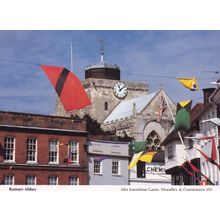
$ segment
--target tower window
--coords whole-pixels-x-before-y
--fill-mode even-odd
[[[105,111],[108,111],[108,102],[106,102],[105,101],[104,106]]]

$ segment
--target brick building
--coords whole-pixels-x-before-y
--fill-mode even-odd
[[[0,111],[0,184],[31,185],[88,185],[88,166],[87,153],[85,147],[87,136],[85,121],[79,120],[73,120],[72,118],[32,114],[8,112]]]

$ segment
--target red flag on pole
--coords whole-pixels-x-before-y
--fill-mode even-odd
[[[218,167],[219,171],[220,169],[220,164],[216,163],[215,161],[206,154],[200,150],[198,149],[197,149],[206,160]]]
[[[193,171],[194,171],[205,178],[205,180],[209,182],[211,185],[216,185],[205,175],[195,166],[189,161],[186,161],[190,166]]]
[[[57,93],[64,107],[67,112],[80,109],[92,104],[86,93],[79,79],[70,71],[65,68],[61,67],[53,66],[47,66],[41,65],[41,67],[47,76]]]
[[[211,158],[214,162],[216,160],[217,156],[216,148],[214,136],[205,136],[198,139],[203,140],[211,140],[212,142],[212,149]]]
[[[194,174],[187,169],[183,163],[181,166],[189,175],[193,177],[197,180],[198,180],[200,179],[196,177],[195,174]]]

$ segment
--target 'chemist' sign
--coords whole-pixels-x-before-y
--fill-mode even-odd
[[[165,168],[164,167],[154,166],[146,166],[145,168],[145,172],[149,174],[150,173],[165,173]]]

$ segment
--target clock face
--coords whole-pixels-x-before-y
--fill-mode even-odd
[[[119,98],[123,98],[127,95],[128,91],[124,83],[122,82],[117,82],[113,87],[113,89],[115,96]]]

